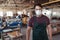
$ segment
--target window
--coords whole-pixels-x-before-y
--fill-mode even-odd
[[[56,16],[56,12],[53,12],[52,16]]]
[[[24,13],[21,11],[16,12],[19,14],[17,15],[22,15]]]
[[[3,17],[3,11],[0,11],[0,16]]]
[[[11,11],[7,11],[7,16],[13,16],[13,12]]]

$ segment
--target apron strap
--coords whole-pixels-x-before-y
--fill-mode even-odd
[[[36,17],[35,15],[34,17],[33,20],[34,18],[34,23],[37,22]]]

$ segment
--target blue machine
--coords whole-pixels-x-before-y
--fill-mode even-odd
[[[2,19],[0,17],[0,26],[2,26]]]
[[[0,17],[0,33],[2,31],[1,26],[2,28],[2,19]]]
[[[2,19],[0,17],[0,38],[1,38],[2,26]]]
[[[20,26],[21,28],[22,22],[17,20],[15,21],[13,21],[7,22],[7,27],[10,28],[17,28],[19,23]]]

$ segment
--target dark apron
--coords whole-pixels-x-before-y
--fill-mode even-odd
[[[47,31],[46,31],[46,22],[38,23],[36,20],[34,21],[34,25],[33,25],[33,38],[32,38],[33,40],[48,40]],[[35,18],[36,19],[36,18]]]

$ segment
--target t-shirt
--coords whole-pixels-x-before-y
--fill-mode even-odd
[[[49,18],[47,16],[43,15],[40,17],[33,16],[29,21],[28,25],[29,27],[33,27],[35,21],[33,20],[35,20],[34,17],[35,17],[37,22],[40,23],[42,23],[44,20],[46,22],[46,26],[50,24]]]

